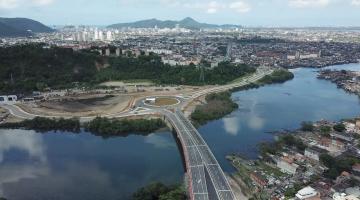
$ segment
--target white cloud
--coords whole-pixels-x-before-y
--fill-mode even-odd
[[[17,1],[19,0],[0,0],[0,9],[12,9],[17,7],[19,2]]]
[[[218,12],[219,10],[224,8],[225,7],[224,5],[219,3],[215,1],[213,1],[209,2],[206,6],[207,6],[206,11],[207,9],[207,13],[212,14]]]
[[[243,13],[249,12],[251,10],[251,6],[247,3],[242,1],[236,1],[238,2],[234,2],[229,5],[230,10],[231,9],[234,9],[236,12]]]
[[[358,6],[360,6],[360,0],[352,0],[351,5]]]
[[[48,5],[54,2],[54,0],[32,0],[33,3],[39,6],[43,6]]]
[[[0,0],[0,9],[13,9],[22,6],[45,6],[50,4],[54,2],[54,0]]]
[[[245,13],[250,11],[252,6],[244,1],[242,1],[224,2],[214,1],[206,2],[202,1],[202,2],[187,3],[179,4],[186,8],[191,9],[197,9],[204,10],[206,13],[211,14],[217,13],[224,10],[233,10],[240,13]],[[163,0],[164,3],[165,0]]]
[[[318,7],[324,7],[330,4],[330,0],[289,0],[289,6],[297,8],[301,8]]]

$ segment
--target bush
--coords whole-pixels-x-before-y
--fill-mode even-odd
[[[56,131],[64,131],[73,132],[77,133],[80,132],[80,124],[79,119],[75,118],[70,119],[66,119],[60,118],[61,119],[38,117],[33,118],[35,119],[29,120],[24,120],[23,122],[15,123],[9,123],[1,124],[0,127],[3,128],[12,128],[10,129],[23,128],[29,130],[33,130],[41,132]]]
[[[312,132],[314,130],[314,126],[312,122],[302,122],[301,125],[301,130],[304,131]]]
[[[234,102],[232,101],[230,92],[223,92],[219,93],[216,93],[207,95],[206,98],[207,104],[199,106],[197,106],[195,110],[191,115],[191,119],[197,123],[201,124],[205,124],[208,121],[218,119],[228,114],[229,114],[238,108],[238,105]]]
[[[129,120],[125,119],[123,120],[111,119],[98,117],[85,125],[85,129],[90,132],[96,135],[107,136],[127,136],[129,132],[134,132],[144,134],[150,133],[166,126],[164,122],[160,119],[153,119],[147,120],[143,119]]]
[[[343,132],[346,128],[344,124],[343,123],[339,123],[335,125],[334,124],[333,129],[338,132]]]
[[[152,183],[145,187],[143,187],[136,191],[133,195],[132,199],[135,200],[186,200],[187,198],[185,191],[183,187],[178,185],[172,186],[167,186],[161,183]]]
[[[289,71],[284,69],[279,69],[281,70],[275,70],[272,74],[268,75],[267,75],[258,81],[261,84],[266,84],[279,83],[283,83],[294,78],[294,74],[293,73]]]

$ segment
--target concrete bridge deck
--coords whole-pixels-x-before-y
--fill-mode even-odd
[[[173,113],[165,110],[164,114],[173,126],[176,131],[181,143],[184,153],[185,160],[188,178],[189,178],[189,191],[191,199],[198,200],[231,200],[235,199],[234,195],[227,180],[225,175],[216,159],[208,146],[196,129],[187,118],[183,115],[181,111],[178,110]]]

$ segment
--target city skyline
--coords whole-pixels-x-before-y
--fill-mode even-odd
[[[109,25],[115,23],[130,22],[147,19],[156,18],[162,20],[179,20],[187,17],[191,17],[201,22],[217,24],[234,24],[248,26],[259,26],[278,27],[285,26],[290,27],[313,26],[360,26],[360,0],[262,0],[258,1],[242,0],[233,0],[217,1],[199,0],[195,1],[183,0],[107,0],[100,2],[96,2],[81,0],[72,1],[66,0],[0,0],[0,17],[24,17],[38,20],[47,25]]]

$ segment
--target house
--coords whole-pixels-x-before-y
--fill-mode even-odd
[[[309,186],[307,187],[306,187],[298,191],[296,195],[296,198],[302,200],[313,200],[318,199],[320,200],[320,194],[313,188]]]
[[[310,148],[306,148],[304,154],[307,158],[317,161],[319,161],[320,157],[321,154],[326,153],[326,151],[322,149],[315,147],[308,147]]]
[[[295,164],[293,159],[284,156],[284,157],[279,158],[277,161],[277,166],[282,172],[290,174],[295,174],[299,166],[300,165]]]
[[[336,153],[345,151],[346,145],[344,143],[337,139],[333,139],[326,137],[322,137],[318,142],[318,147],[319,147],[333,153]]]
[[[16,103],[17,99],[17,96],[15,95],[10,95],[6,96],[0,96],[0,104],[9,104]]]
[[[357,163],[353,165],[352,168],[352,173],[354,178],[360,181],[360,163]]]
[[[149,97],[145,99],[145,102],[148,103],[155,103],[156,102],[156,98],[154,97]]]
[[[251,180],[257,184],[258,186],[263,188],[264,187],[267,185],[268,181],[266,178],[257,172],[252,172],[250,175]]]

